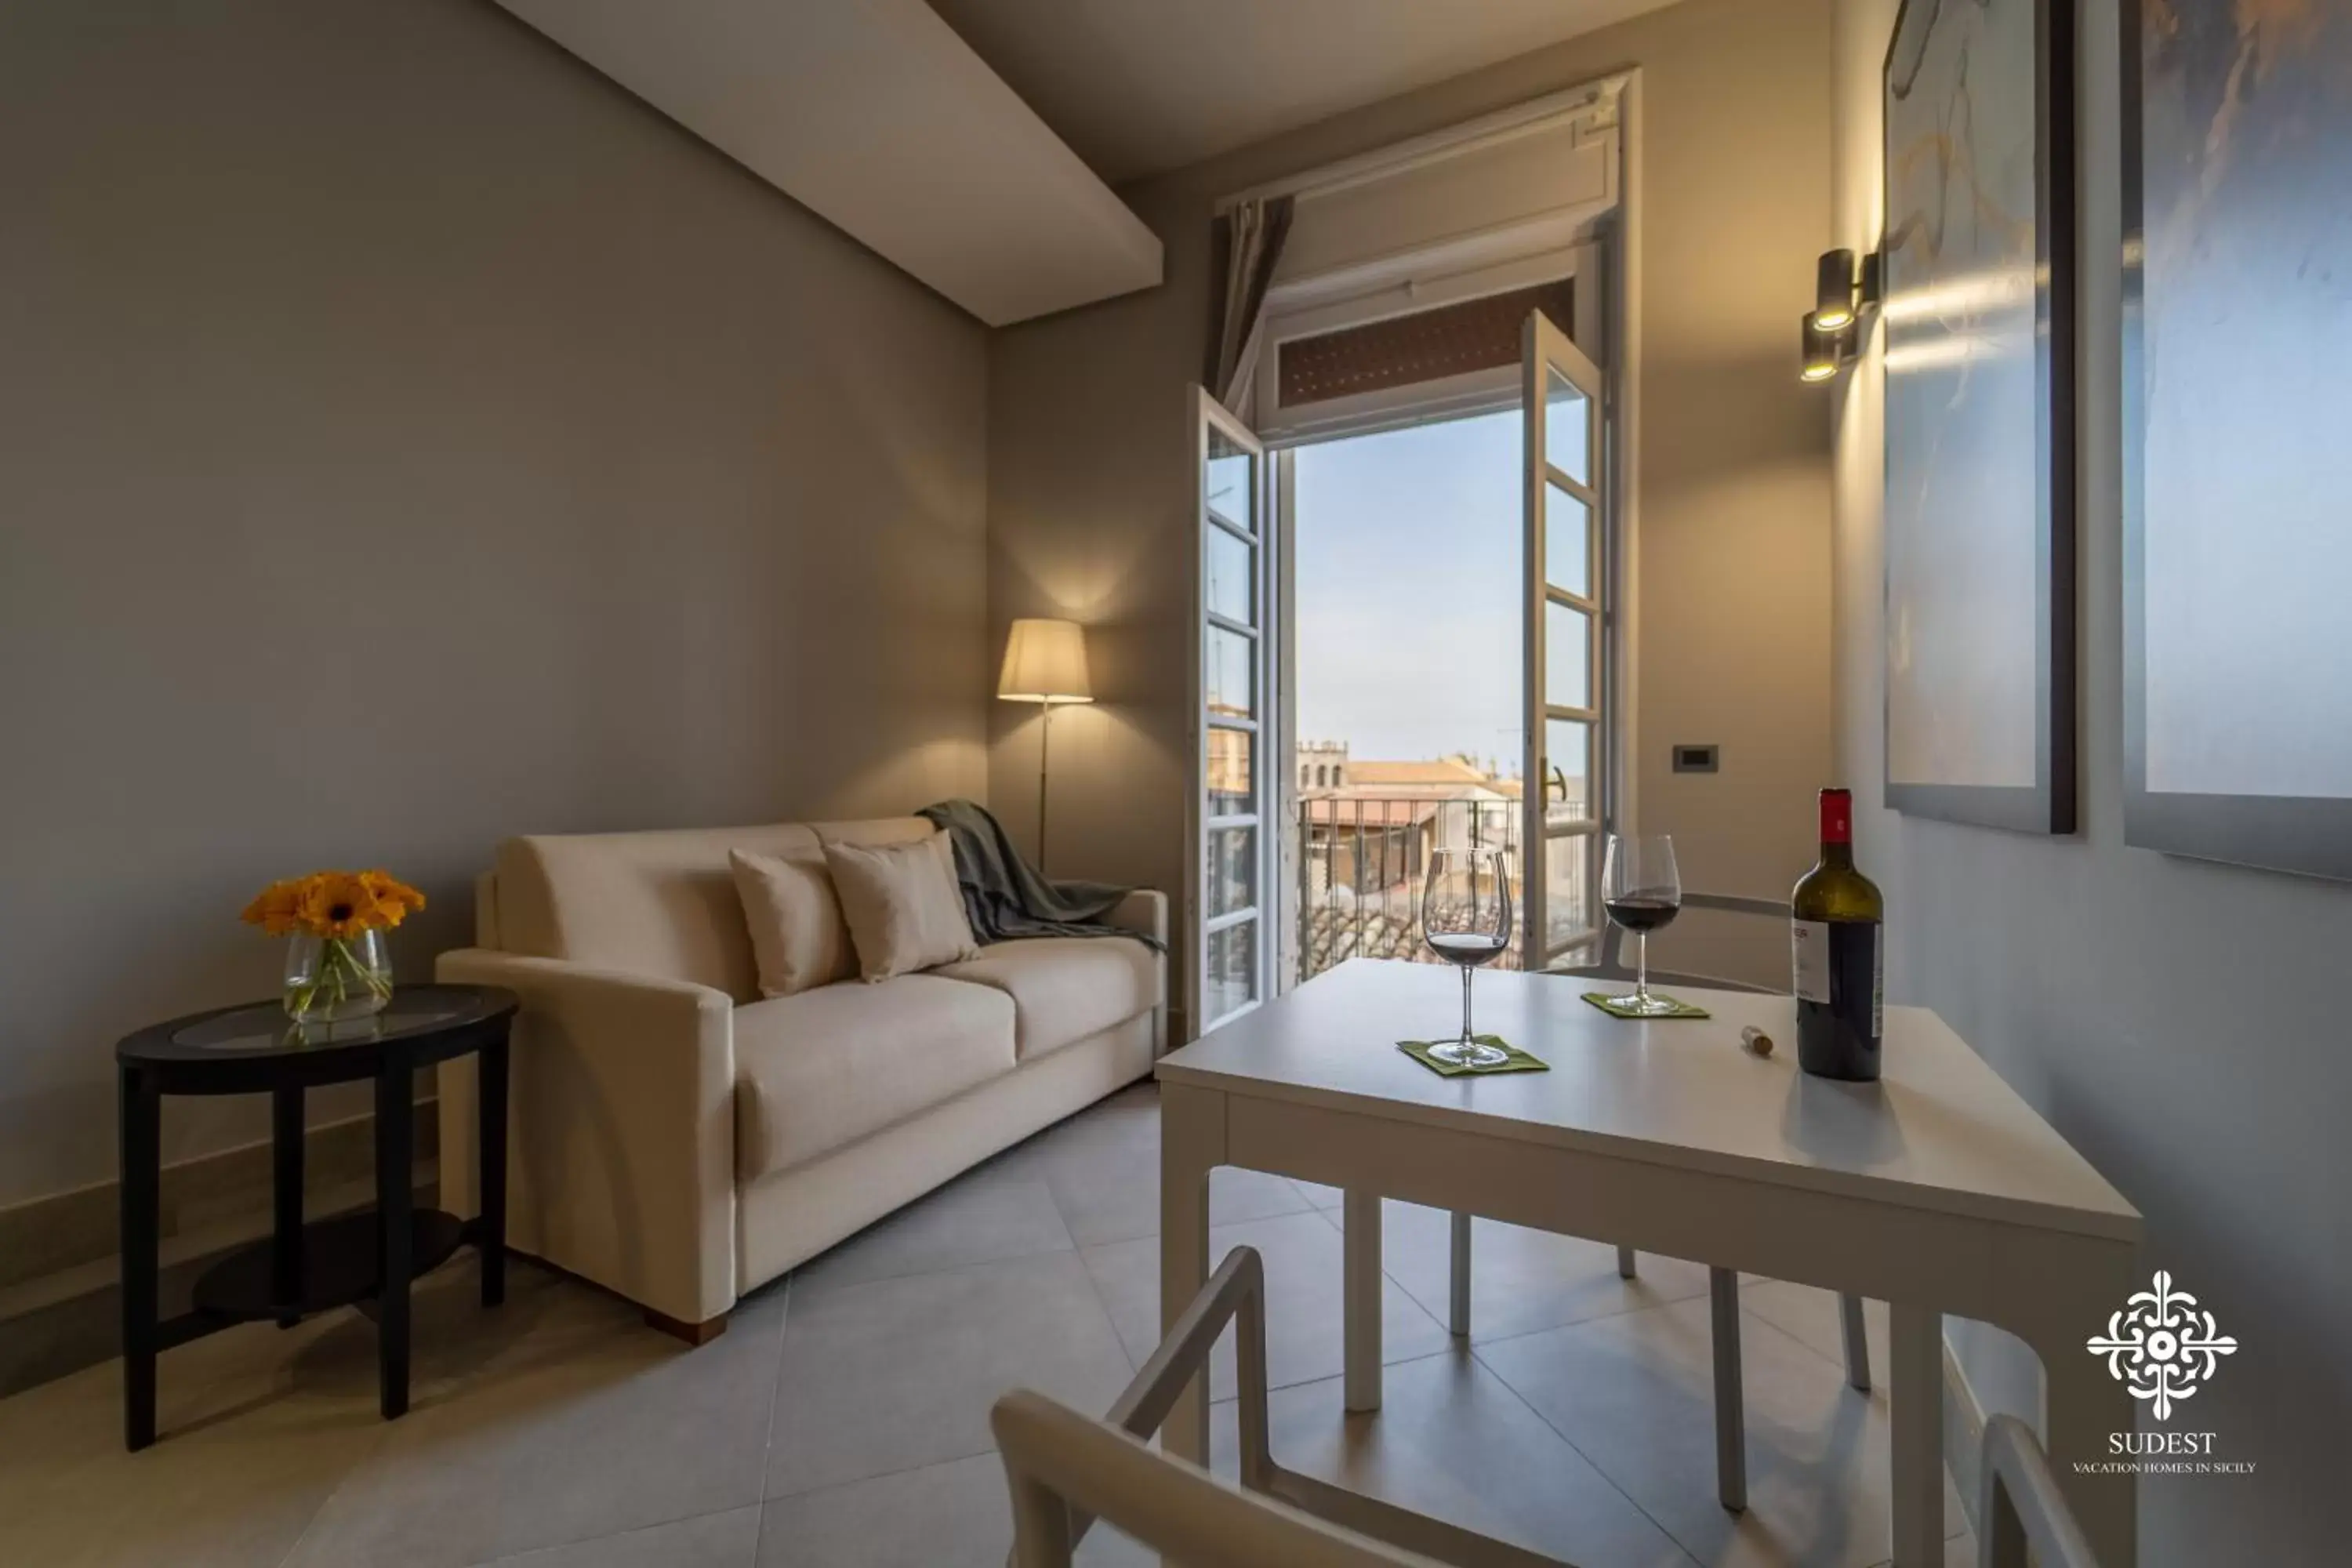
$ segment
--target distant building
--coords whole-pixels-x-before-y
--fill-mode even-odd
[[[1309,741],[1298,742],[1295,749],[1297,790],[1302,796],[1345,787],[1348,782],[1349,763],[1349,746],[1345,742]]]
[[[1430,850],[1486,846],[1511,850],[1517,844],[1520,782],[1500,777],[1464,753],[1426,761],[1357,761],[1343,742],[1304,742],[1295,748],[1301,828],[1310,897],[1354,900],[1408,891],[1425,873]]]

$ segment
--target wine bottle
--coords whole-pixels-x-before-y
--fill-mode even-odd
[[[1852,798],[1849,790],[1835,787],[1820,791],[1821,848],[1819,861],[1796,885],[1792,894],[1792,955],[1800,1067],[1808,1073],[1837,1079],[1869,1081],[1880,1078],[1883,1024],[1883,900],[1879,889],[1854,868],[1852,842]]]

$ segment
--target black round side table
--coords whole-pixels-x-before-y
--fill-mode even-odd
[[[272,1319],[284,1327],[332,1307],[373,1300],[377,1306],[381,1411],[386,1420],[404,1415],[409,1403],[410,1284],[471,1239],[480,1250],[483,1306],[503,1301],[508,1046],[516,994],[488,986],[428,984],[399,988],[386,1008],[372,1017],[336,1025],[295,1026],[277,1001],[201,1013],[141,1030],[119,1042],[121,1294],[126,1446],[134,1452],[155,1441],[157,1354],[238,1322]],[[273,1095],[273,1237],[226,1257],[197,1279],[190,1312],[158,1321],[161,1097],[266,1092]],[[468,1053],[479,1054],[480,1217],[471,1223],[414,1205],[414,1074],[418,1068]],[[373,1080],[376,1207],[306,1226],[303,1222],[304,1092],[314,1085]]]

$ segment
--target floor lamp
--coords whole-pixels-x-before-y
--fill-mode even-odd
[[[1041,707],[1041,722],[1037,857],[1040,872],[1045,868],[1047,770],[1051,715],[1055,705],[1093,701],[1081,627],[1073,621],[1024,617],[1012,623],[1000,679],[998,696],[1006,700],[1036,702]]]

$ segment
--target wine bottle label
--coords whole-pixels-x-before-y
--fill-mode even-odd
[[[1793,992],[1798,1000],[1825,1005],[1831,1004],[1831,929],[1828,922],[1798,920],[1791,923],[1793,982]]]

